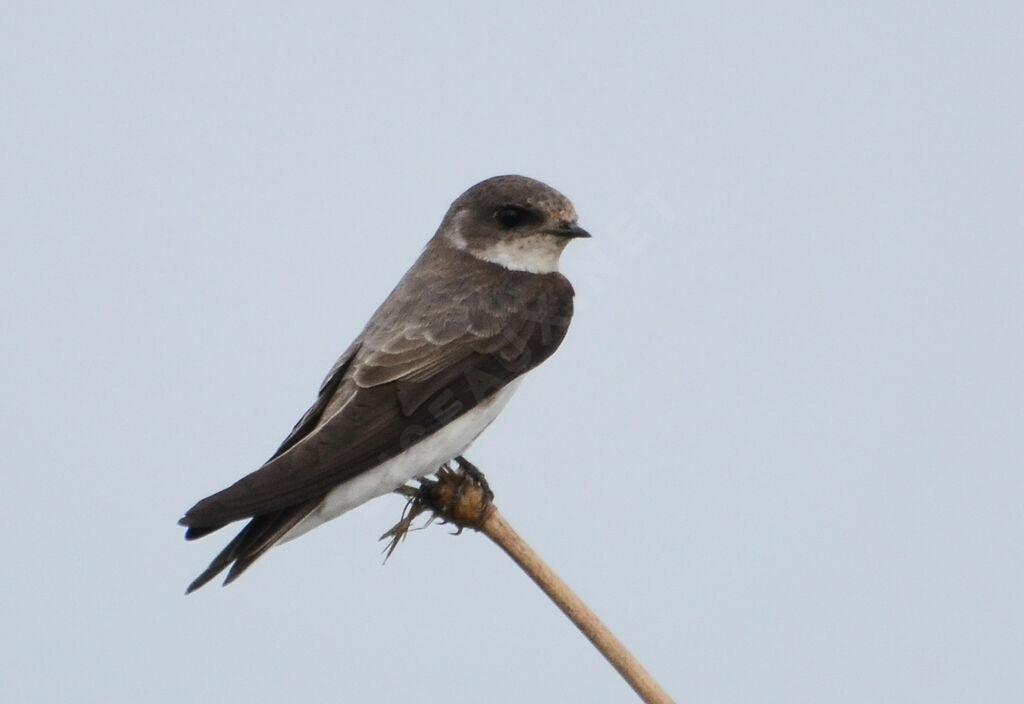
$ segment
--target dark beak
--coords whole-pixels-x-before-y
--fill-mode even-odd
[[[550,230],[550,234],[568,238],[589,238],[592,236],[586,230],[575,224]]]

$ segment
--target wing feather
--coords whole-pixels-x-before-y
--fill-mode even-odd
[[[411,311],[405,305],[403,325],[396,326],[387,302],[325,380],[319,398],[265,466],[191,507],[181,522],[199,534],[232,521],[279,511],[325,495],[333,488],[407,448],[411,429],[417,440],[437,430],[549,356],[563,339],[572,313],[572,286],[559,274],[546,275],[540,287],[535,276],[506,271],[505,286],[496,292],[480,285],[480,295],[453,308],[463,312],[453,316],[450,298],[444,308],[448,315],[439,315],[436,300]],[[393,324],[376,323],[378,317]]]

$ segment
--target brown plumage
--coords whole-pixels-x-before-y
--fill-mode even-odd
[[[519,271],[491,261],[494,241],[518,243],[526,236],[550,237],[559,250],[570,238],[587,234],[575,226],[575,214],[569,201],[549,187],[524,177],[497,177],[471,189],[454,203],[437,234],[325,379],[317,399],[276,452],[260,469],[194,505],[181,520],[189,540],[202,537],[236,520],[252,519],[188,588],[193,592],[230,565],[227,584],[319,507],[331,491],[397,455],[491,398],[497,391],[550,356],[563,340],[572,315],[573,286],[559,273]],[[526,223],[509,228],[509,208],[522,209]]]

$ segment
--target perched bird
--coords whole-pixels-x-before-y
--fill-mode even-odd
[[[410,480],[429,474],[464,451],[501,411],[525,374],[552,354],[564,338],[573,312],[573,287],[558,270],[559,258],[568,241],[590,235],[578,225],[573,203],[551,187],[527,177],[510,175],[491,178],[468,189],[452,205],[420,256],[326,376],[316,401],[264,466],[193,506],[178,523],[187,527],[186,539],[198,539],[235,521],[248,519],[248,523],[187,588],[191,593],[231,566],[224,583],[230,583],[272,546],[291,539],[375,497],[391,492]]]

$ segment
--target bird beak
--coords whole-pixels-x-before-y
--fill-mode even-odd
[[[589,238],[592,236],[586,230],[575,224],[550,230],[549,233],[558,236],[569,238]]]

